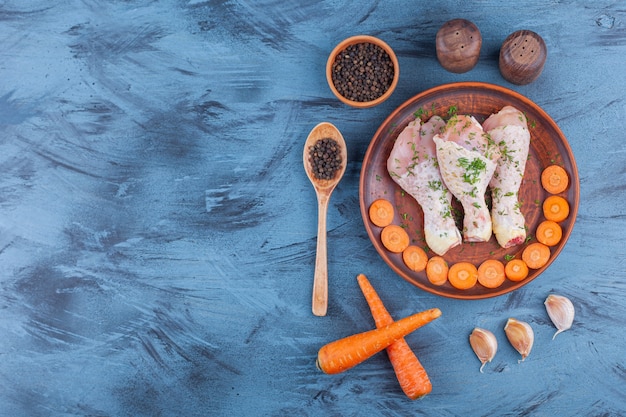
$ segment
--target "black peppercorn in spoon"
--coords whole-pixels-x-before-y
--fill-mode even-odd
[[[318,207],[318,227],[316,257],[312,302],[312,311],[315,316],[326,316],[328,301],[328,280],[326,224],[328,205],[331,194],[343,176],[347,163],[347,148],[343,137],[339,130],[331,123],[323,122],[314,127],[310,133],[305,143],[303,155],[304,169],[316,192]],[[317,145],[319,152],[315,151]]]

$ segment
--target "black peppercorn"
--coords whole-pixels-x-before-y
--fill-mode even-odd
[[[368,42],[350,45],[337,55],[332,67],[332,81],[339,94],[352,101],[359,102],[366,102],[375,100],[383,95],[388,90],[392,83],[395,70],[392,60],[385,50],[379,46]]]
[[[313,169],[313,174],[317,179],[324,180],[329,180],[334,178],[337,172],[341,167],[342,162],[341,151],[337,142],[331,138],[324,138],[319,140],[309,148],[309,160]]]

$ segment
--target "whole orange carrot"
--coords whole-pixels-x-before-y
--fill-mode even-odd
[[[395,372],[399,383],[403,391],[409,398],[414,400],[429,394],[432,390],[432,384],[426,371],[404,338],[401,338],[386,348],[388,356]],[[393,319],[385,307],[382,301],[373,287],[365,275],[359,273],[357,280],[365,298],[369,306],[377,327],[379,328],[393,323]]]
[[[317,360],[317,367],[325,373],[330,374],[340,373],[357,365],[374,355],[418,328],[432,321],[441,315],[441,310],[434,308],[406,317],[386,326],[361,333],[355,334],[332,342],[324,346],[319,350]]]

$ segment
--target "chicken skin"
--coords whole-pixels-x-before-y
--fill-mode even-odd
[[[501,156],[498,160],[496,169],[490,183],[492,198],[492,208],[491,212],[493,227],[493,232],[500,246],[504,248],[508,248],[523,243],[526,237],[525,219],[521,211],[521,204],[518,198],[518,193],[524,173],[529,150],[530,138],[526,117],[522,112],[511,106],[505,106],[497,113],[491,115],[483,124],[483,128],[500,148]]]
[[[483,128],[473,116],[461,115],[456,115],[450,118],[442,132],[437,134],[433,137],[442,178],[449,191],[460,201],[464,211],[463,226],[463,239],[468,242],[486,242],[492,237],[492,223],[489,209],[485,199],[485,193],[496,168],[496,162],[500,155],[498,148],[484,131]]]
[[[452,196],[443,182],[438,165],[437,156],[433,136],[439,133],[445,125],[445,121],[438,116],[434,116],[423,125],[419,119],[412,122],[402,131],[396,140],[387,162],[387,168],[391,177],[398,185],[415,199],[422,208],[424,216],[424,232],[427,245],[438,255],[442,255],[462,242],[461,235],[455,224],[452,214],[451,202]]]

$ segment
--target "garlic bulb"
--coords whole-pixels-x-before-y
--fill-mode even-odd
[[[532,348],[534,340],[534,333],[531,327],[528,323],[511,318],[509,318],[505,326],[504,330],[507,337],[512,346],[523,356],[520,362],[525,360],[525,359],[529,354]]]
[[[574,318],[575,312],[573,304],[567,297],[551,294],[546,299],[544,303],[548,314],[551,320],[557,329],[557,330],[552,339],[554,339],[560,333],[571,328]]]
[[[497,340],[493,333],[488,330],[476,327],[469,336],[469,341],[472,348],[481,363],[480,372],[482,373],[485,364],[493,359],[497,351]]]

